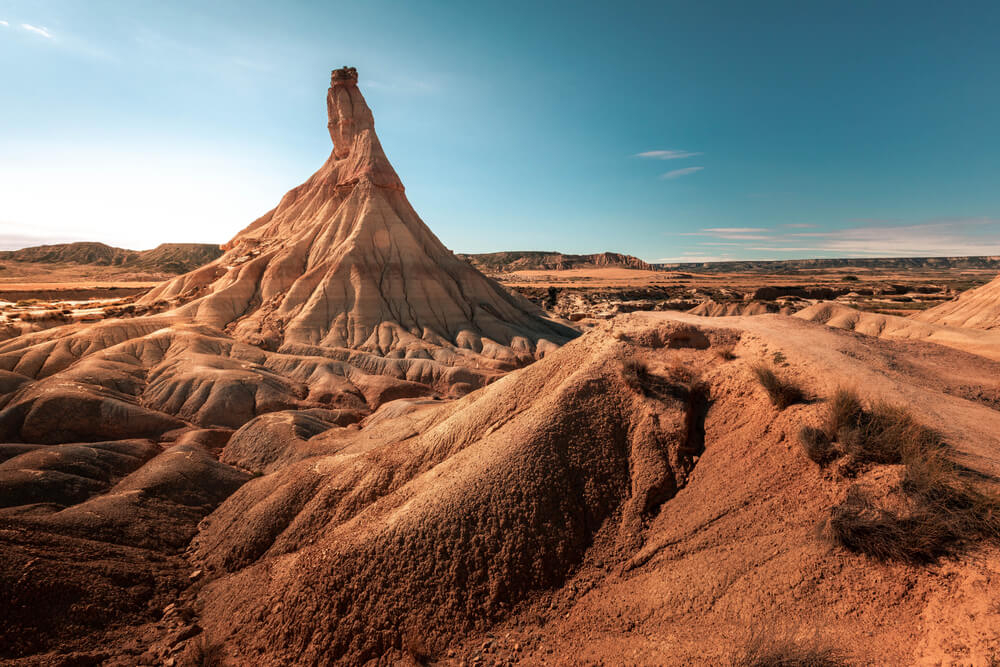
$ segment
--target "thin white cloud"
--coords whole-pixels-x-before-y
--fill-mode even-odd
[[[704,153],[698,152],[692,152],[680,150],[652,150],[636,154],[635,157],[649,158],[654,159],[665,160],[682,159],[701,155]]]
[[[53,39],[53,35],[44,27],[36,26],[25,23],[21,23],[21,28],[26,31],[39,35],[48,39]]]
[[[4,20],[0,20],[0,26],[5,27],[9,27],[9,23],[8,22]]]
[[[704,228],[694,232],[680,232],[678,236],[703,237],[695,244],[711,252],[711,246],[735,246],[733,253],[762,252],[775,253],[776,258],[787,257],[790,252],[802,256],[827,257],[911,257],[1000,255],[1000,218],[942,218],[914,224],[907,224],[900,221],[872,221],[855,227],[825,231],[796,231],[820,227],[811,223],[784,224],[769,228],[751,227],[720,227]]]
[[[917,224],[894,224],[880,223],[857,227],[828,231],[781,234],[755,238],[744,234],[743,240],[767,240],[768,244],[746,244],[744,251],[788,253],[807,253],[824,256],[847,257],[856,256],[885,257],[972,256],[1000,254],[1000,220],[987,218],[972,219],[946,219]],[[713,238],[733,239],[740,235],[712,233]],[[802,246],[804,241],[812,245]]]
[[[731,261],[731,256],[726,254],[718,255],[700,255],[696,253],[684,253],[678,257],[668,257],[655,260],[655,263],[664,264],[702,263],[706,263],[727,261]]]
[[[702,166],[696,166],[694,167],[689,167],[670,171],[661,175],[660,179],[671,180],[687,175],[695,173],[704,169]]]
[[[751,227],[716,227],[714,228],[706,228],[701,231],[708,233],[740,233],[744,234],[749,233],[763,233],[771,231],[767,228]]]

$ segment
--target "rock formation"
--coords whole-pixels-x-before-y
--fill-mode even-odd
[[[355,69],[334,70],[327,98],[332,153],[321,169],[302,185],[287,193],[278,206],[240,232],[217,260],[161,285],[143,298],[138,306],[173,305],[159,315],[50,329],[0,343],[0,369],[32,381],[2,399],[0,438],[50,443],[108,438],[151,437],[184,426],[238,428],[258,414],[284,409],[347,409],[363,414],[386,401],[405,396],[464,393],[537,358],[576,335],[576,330],[549,319],[525,298],[510,293],[447,250],[415,213],[375,134],[373,117],[358,88]],[[74,417],[61,423],[56,414]]]
[[[329,134],[335,146],[328,160],[308,181],[286,194],[277,207],[249,225],[226,245],[226,254],[199,270],[161,285],[144,298],[146,302],[179,297],[187,302],[176,313],[193,320],[226,330],[237,339],[274,350],[300,352],[312,347],[360,349],[378,354],[433,356],[432,348],[455,347],[519,365],[575,335],[572,330],[544,318],[534,305],[500,287],[451,253],[423,223],[405,196],[404,187],[386,157],[375,133],[373,116],[359,90],[355,69],[334,70],[327,98]]]
[[[428,405],[475,390],[546,354],[577,335],[574,329],[545,317],[535,305],[508,292],[447,250],[414,212],[375,135],[372,115],[358,88],[355,70],[334,70],[327,98],[333,153],[320,170],[232,240],[216,260],[162,285],[135,306],[141,316],[59,326],[0,341],[0,554],[0,661],[44,652],[55,647],[104,645],[104,635],[118,637],[115,652],[122,664],[134,664],[149,642],[132,631],[122,643],[117,629],[154,621],[188,580],[182,553],[205,516],[252,475],[310,455],[309,438],[329,430],[358,432],[357,422],[380,406],[402,398],[425,397]],[[133,261],[108,247],[63,247],[33,254],[38,261]],[[174,621],[190,619],[188,611],[170,617]],[[91,652],[83,662],[102,661]],[[168,247],[159,255],[176,258]]]

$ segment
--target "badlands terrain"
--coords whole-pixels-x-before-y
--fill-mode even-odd
[[[519,253],[456,257],[415,213],[379,142],[353,67],[333,71],[326,100],[333,151],[317,172],[210,257],[165,280],[150,280],[113,302],[6,296],[0,371],[0,662],[20,665],[485,664],[990,665],[1000,661],[1000,284],[989,262],[731,268],[652,266],[626,256]],[[153,271],[136,259],[95,261],[54,252],[57,271]],[[45,252],[0,260],[39,284]],[[79,289],[102,289],[97,272]],[[115,273],[107,289],[130,282]]]

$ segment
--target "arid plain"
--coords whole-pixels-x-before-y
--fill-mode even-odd
[[[1000,660],[1000,263],[997,257],[655,266],[624,255],[569,256],[551,252],[456,256],[442,244],[413,209],[380,144],[354,68],[334,69],[326,101],[333,152],[316,173],[222,247],[177,245],[139,253],[89,243],[0,256],[0,661],[18,665],[486,664],[991,665]]]

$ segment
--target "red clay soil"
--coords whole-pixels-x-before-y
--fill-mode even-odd
[[[885,488],[894,466],[875,466],[848,480],[807,460],[795,438],[801,426],[820,422],[825,398],[839,385],[853,384],[866,396],[903,402],[944,435],[964,464],[988,476],[1000,472],[1000,413],[986,400],[962,394],[967,383],[995,393],[1000,387],[1000,365],[967,353],[920,342],[874,339],[779,315],[710,319],[687,315],[635,314],[617,318],[535,363],[457,401],[403,399],[388,403],[359,424],[335,425],[342,413],[274,413],[229,437],[216,464],[210,455],[229,434],[216,430],[162,452],[158,470],[116,478],[138,463],[120,462],[123,446],[93,445],[86,476],[72,446],[48,468],[94,481],[93,497],[63,496],[64,508],[22,504],[4,511],[4,596],[19,602],[4,620],[6,654],[55,661],[53,650],[107,658],[108,664],[199,664],[207,654],[230,664],[312,664],[407,661],[504,663],[723,664],[735,658],[755,632],[836,646],[857,664],[984,664],[1000,639],[995,592],[1000,571],[997,548],[989,543],[966,545],[934,564],[884,563],[831,545],[817,530],[854,484]],[[763,359],[804,388],[811,401],[778,411],[753,376],[752,365]],[[36,445],[8,445],[18,449],[2,470],[44,470]],[[226,476],[238,468],[266,473],[243,484]],[[33,608],[46,589],[58,608]],[[150,453],[151,445],[136,440],[129,451]],[[194,534],[184,562],[175,555]],[[86,557],[87,566],[73,566],[74,553]]]

